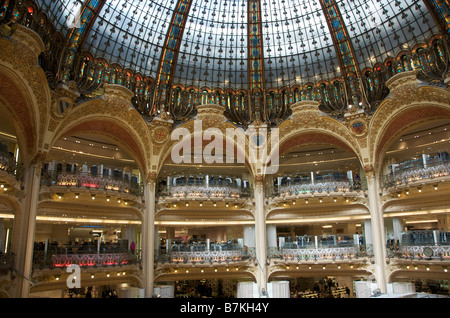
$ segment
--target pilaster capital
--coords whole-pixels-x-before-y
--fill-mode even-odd
[[[36,165],[40,167],[42,165],[46,158],[47,154],[47,152],[42,151],[38,151],[37,153],[30,162],[31,165]]]

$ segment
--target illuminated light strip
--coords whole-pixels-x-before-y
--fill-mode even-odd
[[[133,160],[129,159],[124,159],[99,155],[88,153],[83,152],[81,153],[78,151],[67,149],[60,147],[53,146],[52,149],[55,150],[65,152],[67,152],[80,155],[106,159],[113,160],[128,162],[134,162]]]
[[[436,219],[432,219],[430,220],[411,221],[407,221],[404,223],[409,224],[424,223],[436,223],[439,221]]]
[[[56,222],[82,223],[90,223],[111,224],[137,224],[137,225],[141,224],[141,221],[135,220],[137,221],[127,220],[122,220],[100,219],[95,219],[77,218],[59,217],[41,216],[37,216],[36,219],[37,221]]]
[[[441,209],[437,210],[418,211],[398,212],[388,212],[384,213],[384,217],[391,217],[410,216],[425,215],[434,214],[438,214],[449,213],[450,211],[450,209]]]

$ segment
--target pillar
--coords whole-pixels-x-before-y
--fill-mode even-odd
[[[393,225],[393,231],[394,239],[399,240],[400,240],[401,236],[401,234],[403,231],[403,220],[400,218],[394,218],[392,219]]]
[[[24,170],[24,197],[21,204],[20,214],[16,215],[14,220],[12,244],[12,251],[15,255],[14,265],[15,265],[17,285],[15,287],[14,297],[21,298],[28,298],[32,281],[32,270],[35,230],[37,210],[39,200],[40,180],[41,169],[45,154],[38,154],[35,158]]]
[[[266,264],[267,254],[266,241],[267,243],[266,226],[265,218],[264,197],[264,192],[263,177],[258,175],[255,179],[255,189],[254,193],[255,203],[255,228],[256,250],[256,256],[258,267],[256,271],[256,278],[260,293],[263,291],[267,292],[267,268]]]
[[[278,247],[277,246],[277,238],[276,229],[276,225],[267,225],[267,230],[266,228],[267,234],[267,245],[269,249]]]
[[[366,174],[368,186],[368,192],[369,208],[371,217],[372,239],[375,262],[375,270],[374,274],[378,285],[382,293],[386,293],[387,289],[386,260],[385,261],[386,251],[384,228],[384,222],[378,192],[378,183],[379,185],[378,174],[372,169],[367,169]]]
[[[155,227],[154,223],[155,219],[155,192],[156,178],[149,178],[147,183],[145,185],[144,191],[145,207],[142,225],[143,239],[142,250],[143,272],[143,282],[145,290],[145,297],[148,298],[152,297],[153,293],[154,279],[154,269]]]
[[[364,223],[364,232],[365,244],[367,245],[371,245],[373,244],[372,237],[372,231],[371,220],[365,220]]]
[[[256,247],[255,236],[255,226],[251,225],[248,225],[244,226],[244,245],[248,247],[249,248],[254,248]]]

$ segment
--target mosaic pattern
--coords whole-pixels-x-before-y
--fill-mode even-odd
[[[252,92],[258,89],[264,92],[264,86],[263,67],[264,63],[263,58],[262,39],[261,20],[261,14],[260,1],[256,0],[248,0],[249,14],[249,22],[248,26],[249,38],[249,88]]]
[[[74,25],[69,35],[69,39],[66,48],[66,54],[64,60],[64,69],[63,80],[67,81],[71,79],[71,75],[70,74],[74,65],[75,61],[76,54],[80,45],[82,44],[85,35],[90,26],[93,22],[94,17],[105,1],[105,0],[100,1],[98,0],[91,0],[86,2],[83,6],[80,6],[79,17],[77,9],[73,11],[73,16],[69,14],[69,18],[65,21],[68,26]],[[74,21],[70,21],[73,17]]]
[[[426,0],[432,7],[438,17],[443,25],[445,29],[445,32],[450,35],[450,6],[447,0]]]
[[[343,22],[342,16],[337,5],[336,1],[332,0],[321,0],[322,5],[326,16],[327,21],[333,37],[336,47],[339,51],[339,58],[341,66],[341,70],[346,78],[349,73],[358,73],[359,69],[358,71],[356,60],[354,56],[353,50],[347,31]]]
[[[158,74],[158,89],[156,99],[156,103],[166,101],[173,82],[172,77],[173,70],[177,61],[178,51],[184,30],[191,3],[191,0],[180,0],[177,5],[166,37],[164,48],[161,58]]]

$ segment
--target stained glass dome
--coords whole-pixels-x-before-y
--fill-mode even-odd
[[[124,83],[128,81],[120,76],[132,76],[134,80],[133,89],[137,90],[139,109],[142,113],[152,113],[158,108],[153,106],[159,102],[167,107],[168,100],[177,101],[181,105],[183,100],[193,98],[182,95],[172,96],[177,88],[181,91],[192,89],[198,92],[202,90],[241,93],[245,96],[243,103],[250,109],[254,92],[266,96],[272,92],[279,94],[283,88],[289,88],[291,101],[301,99],[292,95],[294,86],[303,89],[308,86],[331,85],[337,78],[346,82],[343,90],[336,81],[328,90],[309,93],[310,98],[333,99],[327,106],[334,112],[339,111],[338,100],[346,94],[346,104],[365,102],[371,92],[355,93],[363,87],[377,84],[377,78],[362,83],[361,79],[366,70],[375,71],[378,65],[386,65],[388,60],[397,60],[400,53],[421,44],[427,46],[433,35],[448,33],[445,18],[448,7],[432,0],[243,0],[170,0],[164,1],[142,0],[39,0],[37,5],[67,41],[65,60],[65,80],[90,74],[92,78],[98,77],[98,82]],[[101,71],[87,68],[95,62],[103,67]],[[68,23],[76,18],[81,15],[78,26]],[[236,106],[241,112],[245,106]],[[279,103],[273,99],[272,105]]]

